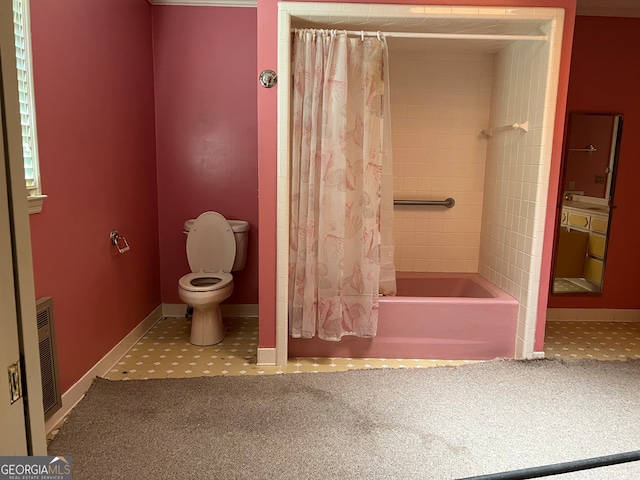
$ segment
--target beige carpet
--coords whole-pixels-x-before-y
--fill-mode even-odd
[[[370,370],[261,376],[115,381],[97,379],[49,446],[49,455],[72,455],[75,479],[449,479],[576,460],[640,449],[640,361],[618,362],[541,360],[537,361],[496,361],[464,366],[398,370]],[[553,479],[640,479],[640,461],[557,476]]]

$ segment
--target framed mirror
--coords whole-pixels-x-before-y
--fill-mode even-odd
[[[562,180],[561,211],[555,250],[555,263],[552,290],[553,294],[602,294],[611,211],[614,206],[613,201],[616,167],[622,130],[623,115],[610,114],[571,113],[569,119],[563,162],[564,168]]]

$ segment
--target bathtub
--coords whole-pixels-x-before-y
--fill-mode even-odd
[[[317,338],[307,339],[289,338],[288,349],[290,357],[364,358],[482,360],[497,358],[513,358],[515,354],[518,302],[478,274],[397,272],[397,297],[380,297],[377,336],[365,339],[346,335],[340,342],[323,341]]]

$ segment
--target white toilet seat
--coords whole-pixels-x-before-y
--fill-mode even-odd
[[[223,289],[233,282],[233,278],[232,274],[223,272],[201,272],[190,273],[183,276],[179,279],[179,287],[185,291],[198,292],[209,292]],[[216,282],[206,280],[208,279],[220,280]]]

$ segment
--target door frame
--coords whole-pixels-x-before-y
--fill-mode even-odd
[[[8,247],[0,249],[0,371],[14,364],[20,365],[20,354],[16,302],[16,291],[14,283],[14,261],[12,243],[12,235],[9,208],[9,202],[6,147],[4,99],[0,93],[0,245]],[[25,425],[24,398],[13,398],[16,393],[11,386],[11,376],[8,385],[4,381],[8,378],[0,374],[0,423],[3,432],[9,433],[0,435],[0,455],[27,455],[27,438]],[[18,370],[15,365],[12,369],[17,377]],[[2,76],[0,76],[0,91],[2,88]],[[5,394],[8,387],[10,395]]]
[[[4,138],[4,167],[6,171],[6,179],[0,187],[1,194],[6,197],[11,244],[0,248],[10,250],[13,262],[13,286],[15,294],[15,316],[17,323],[18,345],[21,363],[22,385],[27,455],[42,456],[47,454],[37,326],[33,267],[27,195],[25,185],[15,55],[12,0],[0,0],[0,104],[4,114],[1,127]],[[0,385],[8,378],[2,373],[7,366],[0,365]],[[0,386],[0,393],[5,389]]]

